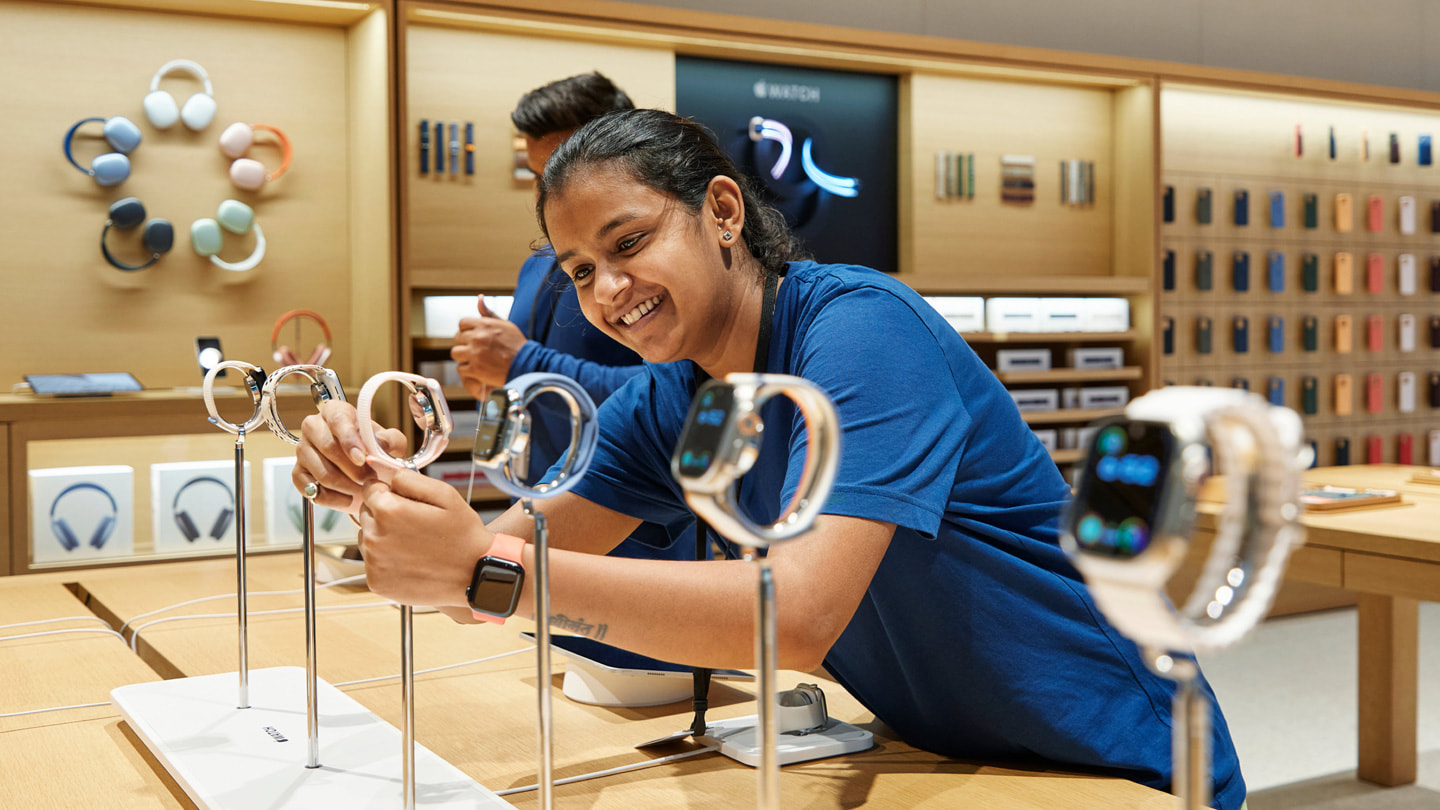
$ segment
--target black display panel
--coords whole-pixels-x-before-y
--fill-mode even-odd
[[[707,382],[696,394],[676,451],[680,475],[693,478],[703,476],[716,461],[725,430],[725,426],[734,402],[734,389],[727,384],[712,380]]]
[[[897,80],[895,76],[680,56],[676,58],[676,112],[706,125],[738,166],[755,181],[767,201],[783,212],[789,224],[818,262],[859,264],[890,273],[897,270]]]
[[[476,461],[488,461],[494,458],[504,446],[502,434],[509,400],[506,392],[503,388],[492,391],[482,405],[476,439],[472,451],[472,459]]]
[[[1083,551],[1125,558],[1137,556],[1149,546],[1157,520],[1165,474],[1174,456],[1175,437],[1167,424],[1142,421],[1122,421],[1101,427],[1094,433],[1072,512],[1073,525],[1068,527]]]

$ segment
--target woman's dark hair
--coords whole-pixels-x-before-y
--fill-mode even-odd
[[[511,120],[521,133],[535,139],[540,139],[552,133],[575,130],[592,120],[612,111],[634,109],[634,104],[626,93],[599,72],[590,72],[555,81],[530,91],[521,97],[511,115]]]
[[[808,258],[799,240],[791,233],[779,211],[761,200],[753,184],[734,164],[703,125],[664,111],[649,109],[638,109],[607,114],[583,126],[554,151],[547,163],[538,187],[537,216],[541,229],[549,235],[543,210],[549,197],[560,192],[568,180],[581,168],[605,164],[623,168],[638,182],[676,199],[693,214],[702,210],[711,179],[722,175],[733,179],[742,191],[745,218],[740,238],[766,274],[782,274],[785,262]]]

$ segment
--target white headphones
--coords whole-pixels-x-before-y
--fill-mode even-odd
[[[148,95],[144,98],[143,105],[147,118],[156,129],[166,130],[178,120],[182,120],[187,128],[197,131],[202,130],[210,124],[216,114],[216,103],[213,97],[213,88],[207,73],[198,63],[184,59],[176,59],[164,64],[151,79]],[[158,90],[161,79],[168,74],[177,71],[189,73],[203,83],[204,92],[194,94],[180,107],[173,98],[167,91]]]

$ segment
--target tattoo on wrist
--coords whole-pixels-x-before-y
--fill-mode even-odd
[[[569,633],[593,639],[598,641],[604,639],[608,630],[608,625],[603,623],[598,625],[585,622],[583,618],[573,619],[563,614],[555,614],[550,617],[551,626]]]

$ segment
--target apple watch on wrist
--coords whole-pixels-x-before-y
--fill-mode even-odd
[[[1121,632],[1141,646],[1176,652],[1211,651],[1225,648],[1247,634],[1269,608],[1287,556],[1303,535],[1298,523],[1303,428],[1292,410],[1269,405],[1261,396],[1237,390],[1169,386],[1133,400],[1121,416],[1097,422],[1075,496],[1062,520],[1062,541],[1102,612]],[[1179,609],[1172,607],[1162,590],[1187,554],[1200,484],[1212,468],[1212,458],[1226,480],[1226,499],[1219,516],[1216,537],[1192,594]]]
[[[466,594],[467,601],[475,618],[500,625],[514,613],[518,604],[525,576],[522,557],[525,541],[518,537],[504,534],[495,534],[488,552],[477,561]]]
[[[720,533],[740,545],[758,549],[800,535],[810,528],[828,497],[837,472],[840,446],[839,422],[833,404],[823,391],[803,378],[771,374],[733,373],[721,380],[708,380],[697,392],[671,462],[672,472],[680,483],[693,510]],[[776,521],[761,527],[739,509],[733,484],[751,468],[757,458],[764,426],[759,411],[767,400],[781,393],[795,402],[804,419],[808,436],[806,463],[795,495]]]

